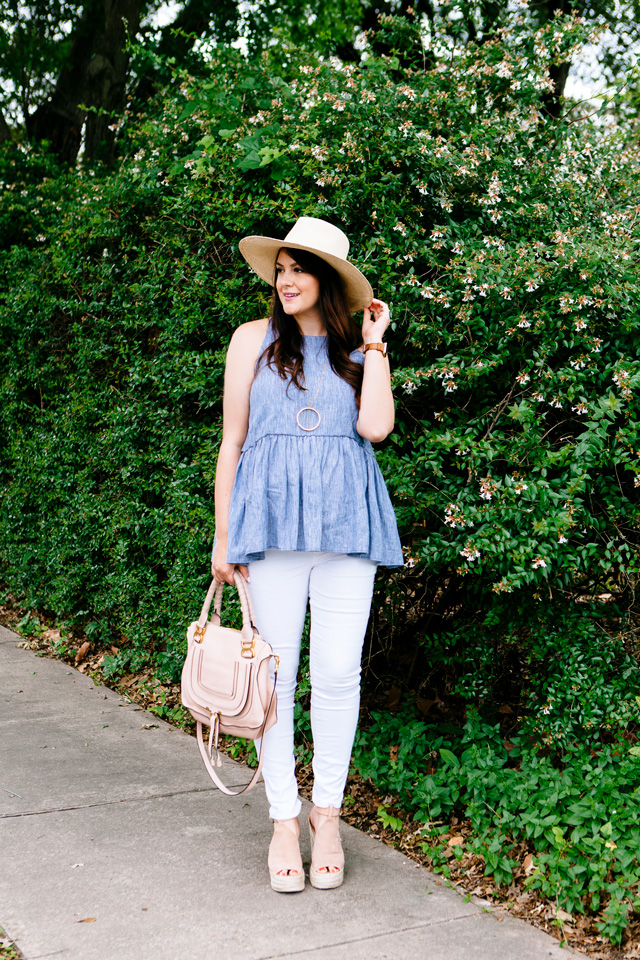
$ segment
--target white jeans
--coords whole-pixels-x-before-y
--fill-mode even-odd
[[[314,746],[313,770],[314,774],[313,801],[317,806],[341,807],[359,713],[361,653],[370,611],[376,563],[369,560],[331,553],[268,550],[263,560],[249,564],[250,586],[258,629],[280,658],[277,685],[278,721],[265,735],[263,774],[272,820],[295,818],[301,809],[295,772],[293,729],[294,697],[296,687],[301,638],[308,601],[311,613],[310,648],[311,718]]]

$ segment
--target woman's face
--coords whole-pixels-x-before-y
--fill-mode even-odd
[[[320,284],[318,278],[304,270],[285,250],[280,250],[276,262],[276,289],[285,314],[299,318],[305,316],[310,318],[317,315],[320,295]]]

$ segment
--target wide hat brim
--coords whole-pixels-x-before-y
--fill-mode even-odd
[[[272,286],[274,285],[275,263],[278,252],[283,248],[304,250],[316,255],[331,265],[342,279],[345,299],[349,308],[354,312],[370,306],[373,299],[373,291],[366,277],[351,263],[342,257],[330,253],[311,245],[292,242],[285,239],[257,236],[249,236],[242,239],[239,244],[240,253],[258,276]]]

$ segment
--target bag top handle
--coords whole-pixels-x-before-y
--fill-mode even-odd
[[[255,616],[248,586],[243,576],[235,569],[234,574],[234,580],[239,596],[242,611],[243,629],[257,630],[255,623]],[[203,628],[207,622],[212,601],[214,602],[214,611],[219,617],[221,613],[222,595],[226,583],[218,583],[213,579],[206,595],[198,622],[198,627]]]

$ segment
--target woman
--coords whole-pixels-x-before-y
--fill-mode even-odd
[[[301,637],[308,601],[311,613],[310,658],[314,785],[310,827],[312,847],[311,885],[327,889],[343,883],[344,861],[339,835],[339,816],[359,711],[361,651],[369,615],[376,565],[402,566],[402,553],[392,506],[370,444],[385,439],[394,425],[394,409],[384,335],[390,319],[387,305],[374,298],[366,278],[347,260],[349,241],[342,231],[321,219],[302,217],[283,240],[251,236],[240,242],[240,252],[260,277],[275,286],[270,319],[246,322],[235,331],[228,349],[224,386],[223,435],[217,466],[215,490],[216,531],[211,571],[216,581],[232,583],[236,566],[250,583],[258,628],[280,659],[277,688],[279,721],[265,734],[263,775],[274,827],[268,860],[272,888],[282,893],[303,890],[305,881],[299,846],[301,805],[295,775],[293,712]],[[352,317],[353,310],[365,310],[361,328]]]

